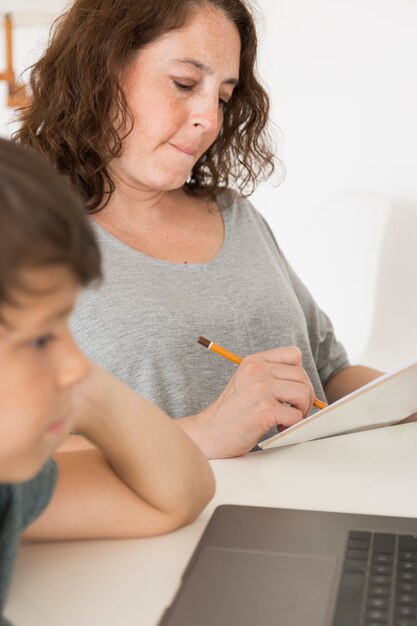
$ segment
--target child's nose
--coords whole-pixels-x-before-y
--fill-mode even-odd
[[[60,387],[68,387],[74,385],[84,379],[88,373],[90,368],[90,364],[73,339],[69,338],[65,348],[66,352],[60,365],[59,368],[58,382]]]

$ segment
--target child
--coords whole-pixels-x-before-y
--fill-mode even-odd
[[[68,320],[80,287],[100,276],[99,251],[81,203],[58,174],[27,149],[0,139],[0,622],[20,535],[28,526],[25,537],[35,540],[50,540],[135,537],[165,533],[193,520],[213,495],[214,483],[210,468],[202,453],[170,418],[97,366],[87,361],[75,344],[68,330]],[[82,434],[95,446],[88,450],[58,453],[53,460],[49,457],[72,429]]]

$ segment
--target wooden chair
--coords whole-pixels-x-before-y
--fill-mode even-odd
[[[12,19],[10,14],[6,14],[4,18],[6,56],[6,69],[4,72],[0,72],[0,80],[5,80],[8,85],[8,91],[7,106],[13,108],[26,107],[29,103],[30,99],[25,86],[17,81],[13,67],[13,26]]]

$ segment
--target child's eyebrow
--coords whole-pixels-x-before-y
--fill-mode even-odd
[[[70,304],[55,312],[39,322],[37,325],[40,326],[46,325],[53,322],[59,321],[65,318],[71,314],[74,308],[72,304]],[[0,317],[0,331],[2,325],[6,332],[20,331],[19,327],[15,325],[12,321],[8,320],[3,317]]]
[[[67,305],[67,306],[52,314],[45,319],[43,323],[48,323],[58,321],[70,315],[73,310],[73,305],[71,304],[72,305]]]

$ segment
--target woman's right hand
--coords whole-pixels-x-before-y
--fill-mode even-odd
[[[180,419],[178,423],[199,446],[208,458],[223,458],[239,456],[249,452],[269,429],[275,426],[289,427],[302,419],[310,412],[314,399],[314,390],[306,372],[302,367],[302,352],[296,347],[283,347],[248,356],[244,359],[218,399],[198,414]]]

